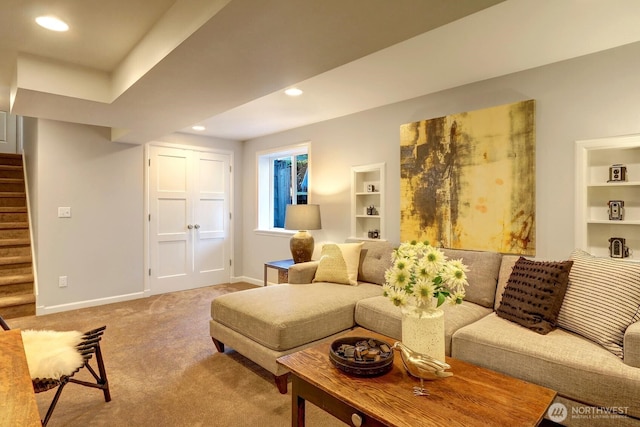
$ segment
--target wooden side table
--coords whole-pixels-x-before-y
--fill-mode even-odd
[[[269,261],[264,263],[264,286],[267,286],[267,269],[270,268],[276,269],[278,272],[278,283],[288,283],[288,268],[294,264],[294,259],[287,259],[285,260]]]

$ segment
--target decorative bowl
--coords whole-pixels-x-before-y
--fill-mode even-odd
[[[368,377],[381,375],[386,373],[392,368],[393,364],[394,353],[391,345],[383,341],[368,337],[346,337],[338,339],[331,343],[329,354],[329,359],[335,367],[350,375]]]

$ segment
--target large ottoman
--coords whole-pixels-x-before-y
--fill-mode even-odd
[[[288,371],[276,362],[278,358],[324,341],[331,340],[355,326],[354,317],[355,305],[360,299],[382,295],[381,285],[367,283],[361,283],[357,286],[323,282],[307,284],[282,284],[241,291],[220,296],[214,299],[211,306],[210,334],[219,352],[224,352],[225,344],[272,373],[280,392],[286,394]]]

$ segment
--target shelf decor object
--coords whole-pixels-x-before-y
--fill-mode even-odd
[[[626,175],[627,169],[625,165],[619,164],[613,164],[609,169],[609,178],[608,182],[613,182],[624,181],[628,180]]]
[[[620,220],[620,221],[624,219],[624,200],[610,200],[607,202],[608,208],[608,212],[609,220]]]
[[[629,249],[626,245],[626,239],[619,237],[611,237],[609,240],[609,247],[610,257],[615,258],[624,258],[629,257]]]
[[[308,230],[317,230],[321,229],[321,221],[319,204],[297,204],[295,205],[287,205],[285,215],[285,229],[290,230],[298,230],[290,239],[290,248],[294,262],[298,263],[310,261],[313,253],[314,245],[314,239],[308,232]]]
[[[576,141],[575,147],[576,176],[575,201],[575,247],[599,257],[609,257],[628,262],[640,262],[640,251],[632,251],[640,246],[640,181],[636,179],[640,176],[640,134]]]

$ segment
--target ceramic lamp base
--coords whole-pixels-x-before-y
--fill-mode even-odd
[[[294,262],[297,263],[306,262],[310,261],[313,253],[314,247],[314,239],[306,230],[301,230],[296,233],[291,237],[290,242],[290,248]]]

